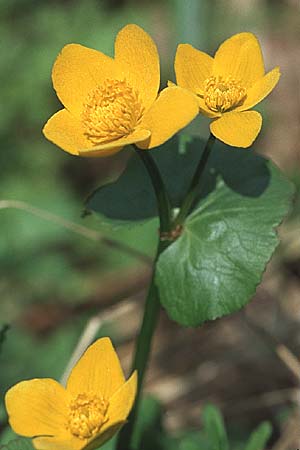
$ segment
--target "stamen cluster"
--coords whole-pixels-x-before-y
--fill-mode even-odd
[[[107,410],[109,405],[108,401],[101,397],[93,394],[81,393],[69,403],[69,414],[67,428],[73,435],[81,439],[87,439],[96,435],[99,431],[104,423],[108,421]]]
[[[213,111],[222,113],[229,110],[241,105],[247,96],[246,89],[239,84],[238,82],[231,77],[224,78],[221,76],[211,76],[205,81],[204,98],[206,104],[209,109]]]
[[[134,130],[142,116],[144,109],[139,100],[138,93],[124,80],[118,80],[106,79],[103,84],[90,93],[83,109],[82,116],[82,121],[84,128],[84,135],[94,144],[100,144],[114,140],[128,135]]]

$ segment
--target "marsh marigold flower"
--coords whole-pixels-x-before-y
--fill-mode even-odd
[[[177,84],[193,92],[197,97],[200,112],[213,119],[210,125],[211,134],[227,144],[239,147],[249,147],[257,136],[261,128],[262,118],[258,112],[249,110],[267,96],[273,89],[279,80],[280,74],[278,66],[266,74],[260,45],[256,37],[251,33],[241,33],[233,36],[224,42],[219,48],[213,58],[207,54],[200,51],[188,44],[179,44],[175,60],[175,68]]]
[[[109,338],[101,338],[89,347],[73,369],[69,377],[66,388],[53,379],[35,379],[21,382],[11,388],[7,393],[5,399],[10,425],[17,434],[33,438],[33,443],[36,449],[43,450],[91,450],[97,448],[118,431],[125,421],[132,407],[135,398],[137,378],[136,371],[126,382],[117,356]]]
[[[138,26],[132,24],[126,26],[118,33],[115,43],[115,58],[111,58],[100,52],[77,44],[72,44],[65,46],[55,62],[52,74],[53,84],[59,98],[65,107],[50,118],[43,130],[46,137],[64,150],[74,155],[89,156],[105,156],[118,152],[126,145],[135,143],[139,148],[149,149],[160,145],[185,126],[198,114],[198,107],[194,97],[190,92],[175,86],[166,88],[158,95],[160,80],[159,58],[156,46],[150,36]]]

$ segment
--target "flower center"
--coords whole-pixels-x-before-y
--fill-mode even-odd
[[[116,80],[106,79],[102,85],[98,87],[90,93],[83,108],[82,117],[82,121],[84,128],[84,133],[89,140],[94,144],[102,144],[128,135],[134,130],[142,116],[144,109],[140,102],[138,94],[125,80]]]
[[[200,96],[203,96],[206,104],[209,109],[213,111],[222,113],[226,111],[230,110],[242,104],[246,97],[247,96],[246,89],[240,85],[237,81],[230,77],[225,78],[225,79],[221,76],[210,76],[205,82],[205,86],[204,93]]]
[[[70,402],[67,429],[75,436],[81,439],[87,439],[92,437],[97,434],[104,423],[108,421],[107,410],[109,405],[108,401],[99,396],[91,394],[82,393],[80,394]]]

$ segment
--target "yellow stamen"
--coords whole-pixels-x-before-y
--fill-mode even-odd
[[[204,98],[206,104],[209,109],[213,111],[222,113],[229,110],[241,105],[244,101],[247,95],[245,88],[240,85],[237,81],[230,77],[225,78],[225,79],[221,76],[211,76],[205,81],[205,85],[204,92],[199,95]]]
[[[91,394],[82,393],[80,394],[70,402],[69,409],[69,414],[67,428],[72,434],[80,439],[89,439],[98,433],[104,423],[108,421],[107,410],[110,402],[99,396]]]
[[[129,135],[134,130],[142,116],[144,109],[140,102],[138,94],[125,80],[113,80],[107,79],[103,84],[90,93],[83,108],[82,117],[82,121],[84,128],[86,137],[94,144],[102,144]]]

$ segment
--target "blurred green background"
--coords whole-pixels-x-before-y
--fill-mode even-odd
[[[257,34],[262,44],[267,70],[279,64],[283,73],[281,81],[269,101],[262,106],[264,114],[264,128],[256,144],[256,150],[269,156],[297,181],[299,170],[299,119],[300,115],[299,92],[299,2],[284,0],[156,0],[110,0],[51,0],[0,0],[0,168],[0,252],[1,270],[0,293],[0,324],[11,324],[0,350],[0,406],[6,389],[21,379],[44,376],[60,378],[87,321],[99,309],[104,311],[113,303],[137,293],[142,295],[149,276],[149,263],[139,254],[129,253],[127,246],[134,248],[143,254],[152,256],[156,238],[142,227],[134,234],[118,229],[111,235],[98,218],[90,217],[81,218],[84,200],[90,192],[124,165],[124,154],[98,160],[73,157],[46,141],[41,132],[44,123],[60,107],[51,83],[51,68],[58,53],[66,43],[80,43],[112,55],[115,35],[126,23],[136,23],[149,32],[157,44],[161,57],[162,87],[169,79],[174,80],[173,63],[177,43],[188,42],[204,51],[213,53],[221,42],[236,32],[251,31]],[[108,329],[99,329],[97,335],[109,332],[121,346],[127,368],[134,331],[124,329],[117,324],[110,324]],[[121,242],[119,247],[106,240],[95,241],[85,229],[71,229],[74,222]],[[2,404],[0,412],[0,442],[7,442],[10,434],[6,425],[6,415]],[[208,137],[207,121],[198,119],[191,127],[191,132]],[[281,409],[257,414],[250,422],[271,417],[285,411],[285,406]],[[138,322],[140,299],[132,324],[134,330]],[[68,221],[61,227],[56,216],[48,216],[47,211]],[[173,428],[187,425],[174,421]],[[246,419],[242,426],[249,427]],[[194,373],[188,367],[186,373]],[[224,402],[220,393],[219,402]]]

